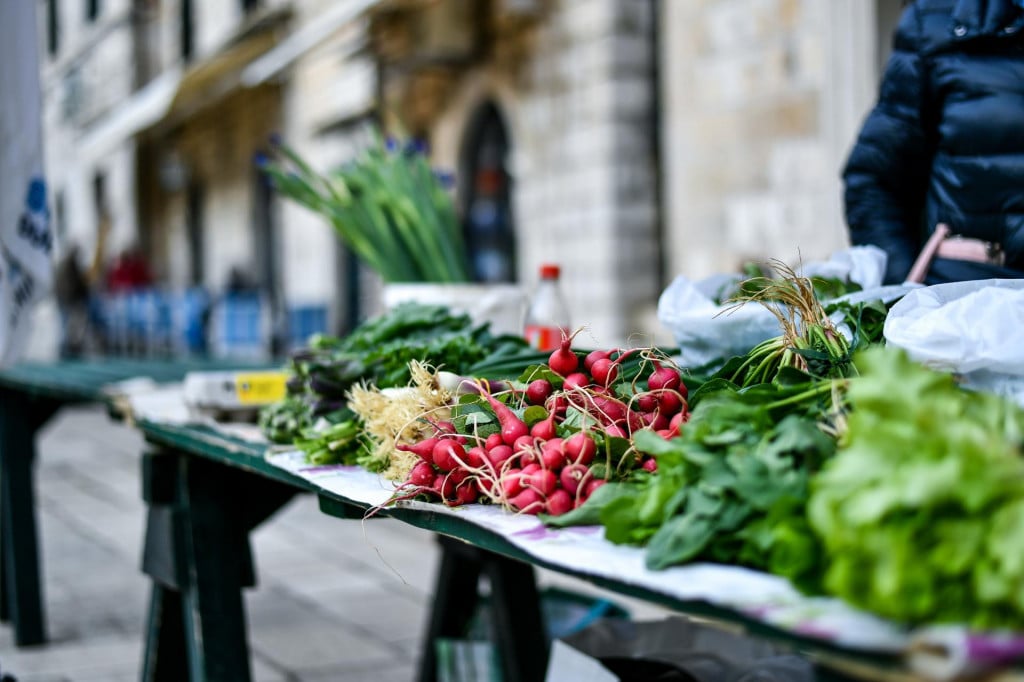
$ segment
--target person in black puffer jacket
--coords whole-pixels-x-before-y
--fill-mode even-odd
[[[927,271],[925,283],[1005,277],[1024,278],[1024,0],[914,0],[905,9],[895,35],[894,50],[883,78],[878,103],[865,122],[844,170],[846,216],[852,243],[877,245],[889,254],[885,283],[902,283],[938,224],[946,225],[954,237],[941,244]]]

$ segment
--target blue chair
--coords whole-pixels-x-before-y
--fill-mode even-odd
[[[311,336],[326,333],[328,326],[328,309],[326,304],[320,305],[307,305],[290,307],[288,311],[288,341],[290,350],[306,346]]]
[[[211,316],[213,355],[225,357],[238,357],[260,359],[268,357],[270,349],[270,310],[263,297],[255,293],[232,293],[226,295],[213,306]]]

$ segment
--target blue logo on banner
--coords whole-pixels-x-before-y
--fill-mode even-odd
[[[35,177],[30,180],[26,197],[26,210],[21,216],[18,226],[18,236],[25,240],[32,246],[49,254],[52,250],[53,242],[49,224],[49,212],[46,202],[46,183],[41,177]]]

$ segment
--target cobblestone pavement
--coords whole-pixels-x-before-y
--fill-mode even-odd
[[[413,681],[439,556],[431,534],[395,521],[345,522],[320,514],[313,496],[301,496],[252,534],[259,585],[246,593],[253,676],[257,682],[301,681]],[[109,420],[100,408],[65,409],[41,433],[37,471],[37,493],[47,622],[51,641],[44,646],[15,648],[10,626],[0,625],[0,668],[23,682],[125,682],[139,678],[149,585],[139,568],[145,516],[140,494],[139,459],[143,441],[135,431]],[[544,571],[539,574],[540,582],[603,595],[588,584]],[[658,617],[664,614],[656,607],[613,596],[637,618]]]

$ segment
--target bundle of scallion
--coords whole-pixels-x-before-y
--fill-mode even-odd
[[[760,343],[745,356],[729,362],[716,376],[729,379],[742,387],[772,382],[785,367],[793,368],[817,378],[836,378],[856,374],[856,370],[850,360],[851,348],[845,337],[837,330],[818,299],[812,281],[798,275],[788,266],[778,261],[773,261],[782,278],[754,278],[745,282],[747,292],[730,299],[737,307],[751,301],[757,301],[778,318],[783,334]]]
[[[264,163],[263,168],[271,177],[280,193],[326,218],[346,245],[387,283],[458,283],[472,281],[460,223],[450,196],[429,164],[420,147],[414,144],[398,144],[378,138],[357,157],[337,170],[323,174],[316,171],[291,148],[279,146],[279,160]]]

